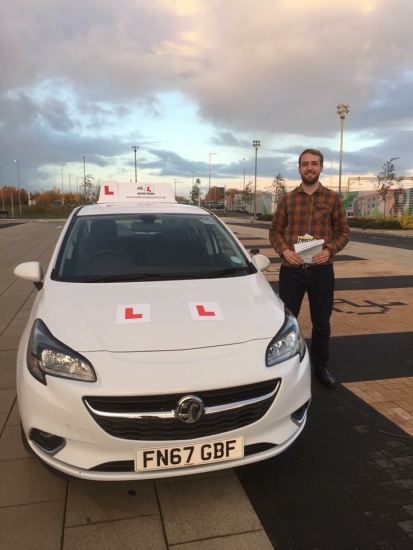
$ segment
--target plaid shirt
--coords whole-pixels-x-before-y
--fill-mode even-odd
[[[291,266],[282,255],[287,248],[293,250],[299,236],[304,236],[306,233],[317,239],[324,239],[324,247],[328,247],[332,254],[328,263],[332,263],[334,256],[345,247],[349,240],[349,228],[343,204],[339,194],[325,187],[320,183],[318,188],[311,196],[303,190],[301,185],[292,191],[282,195],[278,202],[269,232],[269,239],[276,252],[281,256],[283,265]]]

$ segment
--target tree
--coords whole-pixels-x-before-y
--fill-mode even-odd
[[[399,159],[399,157],[395,157],[390,159],[390,160],[383,164],[382,171],[376,175],[378,181],[374,183],[374,187],[379,193],[384,204],[383,212],[385,221],[386,204],[389,200],[391,195],[391,189],[396,183],[399,187],[393,192],[396,196],[401,193],[403,186],[402,181],[403,177],[397,177],[395,168],[394,161]]]
[[[249,206],[249,211],[251,211],[251,204],[253,200],[254,194],[254,185],[252,181],[250,181],[245,187],[242,193],[242,198],[243,202]]]
[[[83,203],[95,199],[97,190],[97,186],[91,181],[95,179],[89,173],[84,179],[82,184],[80,186],[80,193],[83,199]]]
[[[275,177],[272,183],[264,189],[266,193],[270,198],[272,203],[276,205],[282,195],[283,195],[287,192],[286,188],[285,179],[279,172]]]
[[[200,194],[200,186],[201,182],[200,178],[197,178],[194,183],[189,194],[190,201],[192,205],[197,205],[199,204]]]

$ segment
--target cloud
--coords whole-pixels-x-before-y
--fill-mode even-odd
[[[280,170],[285,177],[296,178],[296,155],[308,146],[321,147],[328,158],[338,159],[340,120],[335,111],[337,103],[349,103],[350,111],[345,122],[345,168],[347,172],[376,171],[392,156],[400,156],[400,170],[409,171],[412,129],[411,99],[413,88],[411,24],[413,5],[409,0],[348,0],[339,6],[328,0],[256,0],[254,4],[234,1],[159,0],[155,3],[142,0],[37,1],[3,0],[0,24],[2,77],[0,81],[0,128],[6,139],[0,153],[0,161],[6,180],[14,179],[13,157],[22,156],[21,168],[29,173],[30,184],[43,183],[45,174],[69,163],[79,163],[85,154],[97,173],[102,168],[114,175],[125,174],[134,167],[129,147],[139,142],[140,154],[147,150],[147,161],[141,164],[152,177],[178,176],[192,171],[208,173],[207,154],[216,147],[215,177],[239,178],[246,157],[250,173],[253,165],[252,139],[261,139],[259,163],[261,177],[271,178]],[[165,112],[165,98],[181,94],[183,108]]]

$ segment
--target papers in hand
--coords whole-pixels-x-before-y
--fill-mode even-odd
[[[301,256],[306,264],[312,264],[312,257],[317,253],[321,251],[324,240],[322,239],[315,239],[311,240],[308,240],[304,242],[299,242],[294,245],[295,252]]]

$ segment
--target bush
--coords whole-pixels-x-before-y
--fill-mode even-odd
[[[348,220],[349,226],[354,228],[369,229],[404,229],[399,219],[395,218],[391,218],[384,220],[382,216],[378,218],[349,218]]]
[[[402,228],[405,229],[413,229],[413,215],[407,215],[403,214],[401,217],[400,222]]]

